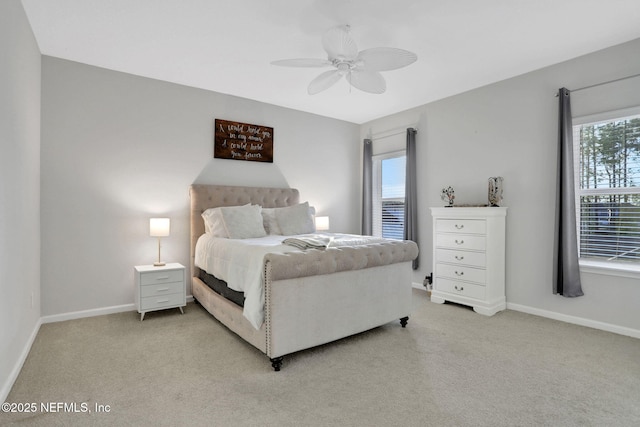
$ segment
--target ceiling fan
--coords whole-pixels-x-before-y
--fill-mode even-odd
[[[270,63],[280,66],[313,68],[334,67],[330,70],[322,73],[312,80],[308,87],[308,94],[313,95],[325,90],[332,86],[344,76],[351,86],[368,93],[379,94],[384,93],[386,89],[386,82],[380,72],[398,69],[410,65],[418,59],[416,54],[402,49],[387,47],[372,48],[358,51],[357,46],[350,34],[350,27],[346,25],[332,27],[323,35],[322,44],[328,55],[328,59],[306,58],[278,60]]]

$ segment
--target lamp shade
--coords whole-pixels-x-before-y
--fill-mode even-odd
[[[324,231],[329,230],[329,217],[327,216],[317,216],[316,218],[315,216],[316,230],[319,231]]]
[[[150,218],[150,237],[166,237],[170,235],[170,218]]]

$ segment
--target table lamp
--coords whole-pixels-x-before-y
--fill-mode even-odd
[[[328,231],[329,229],[329,217],[327,216],[317,216],[316,218],[315,216],[316,230],[319,231]]]
[[[153,264],[155,266],[163,266],[166,264],[161,261],[161,237],[166,237],[170,235],[170,218],[150,218],[150,237],[158,237],[158,261]]]

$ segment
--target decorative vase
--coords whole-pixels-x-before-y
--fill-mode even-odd
[[[498,207],[502,200],[503,184],[503,177],[490,177],[488,180],[488,199],[490,206]]]
[[[454,189],[450,186],[442,189],[441,195],[441,199],[444,200],[448,201],[449,205],[444,207],[453,207],[455,197],[454,193]]]

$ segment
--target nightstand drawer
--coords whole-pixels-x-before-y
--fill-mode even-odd
[[[157,296],[142,298],[141,303],[141,311],[149,311],[157,309],[161,309],[167,307],[177,307],[185,304],[185,297],[184,293],[176,293],[167,295]]]
[[[141,274],[140,283],[143,286],[155,284],[161,284],[175,282],[183,282],[183,274],[184,269],[178,269],[176,270],[168,270],[153,272],[145,272]]]
[[[461,280],[474,282],[478,284],[484,285],[485,281],[485,270],[477,268],[458,265],[436,263],[436,276],[457,280]]]
[[[442,262],[446,263],[459,264],[481,267],[486,267],[486,254],[483,252],[475,252],[461,251],[450,249],[441,249],[436,252],[436,262],[440,263]]]
[[[436,289],[439,291],[477,299],[485,299],[485,287],[468,283],[438,278],[436,280]]]
[[[478,250],[485,250],[486,246],[486,237],[484,236],[460,234],[442,234],[438,233],[436,237],[436,246],[441,247],[457,249]]]
[[[149,285],[141,287],[141,295],[143,298],[153,296],[157,296],[170,294],[179,293],[183,291],[183,282],[179,281],[181,282],[176,282],[164,284],[159,284]]]
[[[482,220],[464,219],[438,219],[436,223],[436,231],[438,232],[474,234],[486,234],[486,221]]]

